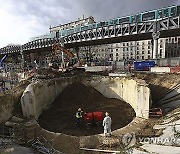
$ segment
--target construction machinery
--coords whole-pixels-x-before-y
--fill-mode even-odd
[[[72,58],[76,56],[70,51],[66,49],[58,44],[54,43],[52,47],[53,51],[54,49],[54,55],[56,59],[58,50],[62,51],[64,53],[69,57]]]
[[[71,67],[69,66],[70,62],[68,59],[68,62],[67,60],[65,64],[64,59],[64,52],[69,58],[73,58],[76,56],[73,54],[74,53],[70,51],[61,46],[55,42],[52,47],[52,48],[54,51],[54,60],[57,60],[57,55],[59,50],[60,51],[62,52],[62,71],[68,72],[74,70],[72,71],[76,71],[80,72],[84,71],[84,68],[80,67],[82,66],[84,62],[82,60],[78,60],[75,64],[71,65]]]
[[[83,116],[83,120],[85,123],[87,128],[88,128],[89,130],[90,126],[95,125],[102,125],[102,122],[104,118],[104,116],[103,112],[98,112],[100,111],[96,112],[85,112]]]
[[[149,117],[162,117],[163,115],[161,108],[151,108],[153,109],[149,109]]]
[[[70,58],[74,58],[75,56],[72,52],[66,49],[55,42],[52,46],[52,48],[54,51],[54,61],[58,60],[57,59],[58,50],[59,51],[61,51],[62,55],[62,69],[69,67],[68,64],[69,66],[69,60],[65,65],[64,58],[64,53]]]

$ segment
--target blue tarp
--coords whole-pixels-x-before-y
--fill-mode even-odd
[[[4,55],[2,59],[0,61],[0,65],[1,67],[3,62],[7,57],[7,55]]]

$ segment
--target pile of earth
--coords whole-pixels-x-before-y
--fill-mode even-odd
[[[65,134],[77,136],[81,136],[92,135],[96,134],[103,133],[103,129],[102,125],[98,126],[93,126],[88,129],[87,128],[84,123],[82,123],[80,128],[75,125],[76,118],[75,120],[75,114],[78,108],[81,108],[83,111],[90,112],[100,111],[104,113],[108,111],[112,119],[112,130],[117,130],[115,129],[121,128],[125,126],[131,122],[135,116],[135,113],[132,107],[128,104],[127,103],[117,99],[111,99],[107,98],[100,93],[95,89],[92,87],[85,86],[85,85],[79,82],[74,82],[74,83],[67,86],[64,90],[56,99],[47,110],[42,113],[39,118],[38,121],[41,126],[42,127],[50,131],[56,132],[60,132]]]

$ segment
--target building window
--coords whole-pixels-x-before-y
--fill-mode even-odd
[[[139,45],[139,42],[137,42],[137,45]]]
[[[125,48],[123,48],[123,51],[125,51]]]
[[[139,50],[139,47],[137,47],[137,50]]]
[[[150,46],[148,46],[148,49],[150,49]]]
[[[149,55],[151,53],[149,49],[148,52]]]
[[[162,44],[160,44],[160,48],[163,48]]]
[[[151,41],[148,41],[148,45],[152,44],[151,43]]]
[[[131,47],[130,50],[133,50],[133,47]]]
[[[178,44],[180,44],[180,38],[178,38]]]
[[[127,50],[128,52],[128,47]]]
[[[144,54],[144,51],[142,51],[142,54]]]
[[[118,53],[116,53],[116,56],[118,56]]]
[[[142,59],[144,59],[144,56],[142,56]]]
[[[149,60],[151,58],[149,54],[148,57]]]
[[[118,49],[115,50],[118,51]]]
[[[139,51],[137,51],[137,54],[139,54]]]
[[[129,43],[127,43],[127,46],[129,46]]]
[[[139,59],[139,56],[137,56],[137,59]]]
[[[123,46],[125,46],[125,43],[123,43]]]

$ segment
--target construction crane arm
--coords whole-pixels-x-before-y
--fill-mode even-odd
[[[75,55],[70,51],[61,46],[56,44],[55,42],[52,47],[54,51],[56,57],[57,51],[57,50],[61,50],[63,52],[69,57],[73,58]]]

